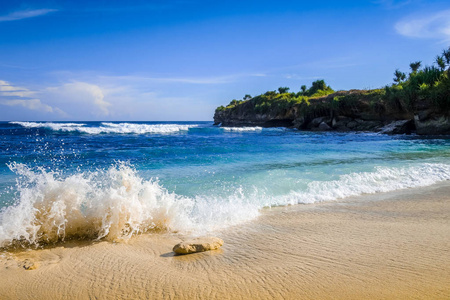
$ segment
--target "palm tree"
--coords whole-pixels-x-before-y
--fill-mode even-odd
[[[443,55],[442,55],[445,59],[447,64],[450,64],[450,46],[449,49],[443,51]]]
[[[444,70],[446,65],[445,63],[444,56],[439,56],[439,54],[436,58],[436,63],[439,67],[441,70],[442,71]]]
[[[412,73],[416,73],[420,67],[421,65],[421,61],[417,61],[417,62],[410,63],[410,67],[412,71]]]
[[[280,94],[286,93],[288,92],[290,88],[288,87],[279,87],[278,90]]]
[[[394,73],[395,77],[393,80],[395,81],[393,82],[400,83],[404,80],[405,80],[406,76],[406,74],[400,71],[398,70],[400,69],[396,69]]]

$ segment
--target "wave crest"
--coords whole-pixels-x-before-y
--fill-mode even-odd
[[[159,134],[163,134],[174,133],[183,131],[187,131],[191,128],[199,127],[198,125],[172,124],[147,124],[125,123],[119,123],[103,122],[99,127],[88,127],[87,124],[79,123],[72,123],[32,122],[10,122],[10,124],[16,124],[26,128],[45,128],[56,131],[71,132],[76,132],[88,134],[108,134],[112,133],[117,134],[144,134],[148,133]]]
[[[31,171],[26,165],[13,163],[9,167],[20,176],[16,205],[4,209],[0,215],[0,246],[5,247],[17,244],[26,245],[38,245],[76,238],[89,239],[123,240],[143,232],[164,230],[177,231],[210,230],[239,223],[243,220],[257,216],[259,211],[256,206],[248,205],[239,199],[232,201],[225,201],[217,199],[194,199],[171,193],[159,185],[157,180],[144,180],[138,176],[134,169],[124,164],[120,164],[105,171],[75,174],[62,179],[57,172],[47,172],[43,170]],[[236,209],[242,212],[233,215]]]

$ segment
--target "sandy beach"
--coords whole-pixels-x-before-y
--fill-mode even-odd
[[[145,234],[133,238],[126,243],[96,242],[69,242],[46,249],[0,253],[0,299],[450,299],[450,185],[448,181],[433,186],[352,198],[335,202],[264,209],[257,220],[214,233],[226,242],[220,250],[182,256],[173,256],[172,246],[189,237],[174,233]]]

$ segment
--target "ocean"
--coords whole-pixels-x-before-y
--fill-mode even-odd
[[[209,233],[255,219],[265,207],[314,203],[326,201],[339,201],[348,197],[425,186],[450,179],[450,137],[426,137],[414,135],[387,135],[372,133],[309,132],[283,128],[261,128],[257,127],[225,128],[213,126],[211,122],[1,122],[0,126],[0,248],[18,245],[33,247],[70,239],[123,240],[144,232],[178,232],[197,235]]]

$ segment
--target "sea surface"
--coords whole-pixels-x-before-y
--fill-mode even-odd
[[[308,132],[282,128],[225,128],[213,126],[210,122],[1,122],[0,130],[0,248],[15,245],[36,246],[74,238],[118,240],[127,239],[138,233],[168,231],[195,234],[203,234],[245,222],[257,218],[262,208],[282,205],[305,204],[326,201],[337,201],[352,196],[425,186],[450,179],[450,137],[427,137],[412,135],[386,135],[371,133],[344,133]]]

